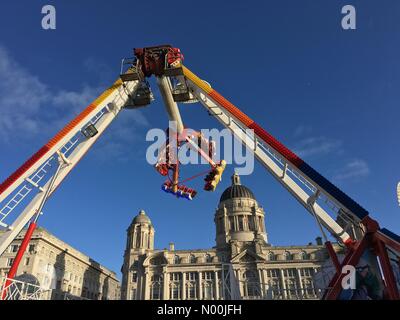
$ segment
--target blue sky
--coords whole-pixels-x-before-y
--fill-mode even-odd
[[[395,188],[399,179],[399,138],[400,67],[398,60],[400,53],[400,4],[397,0],[375,1],[229,1],[175,2],[167,5],[165,1],[16,1],[1,1],[0,10],[0,180],[4,179],[60,129],[70,119],[118,76],[120,59],[131,55],[132,48],[168,43],[181,48],[185,56],[185,64],[285,144],[296,151],[311,165],[365,207],[383,226],[400,233],[400,209],[396,201]],[[220,194],[230,183],[233,166],[229,166],[216,193],[200,192],[194,202],[180,201],[159,191],[162,179],[145,160],[144,156],[149,143],[145,141],[146,132],[153,127],[167,128],[167,117],[159,98],[149,107],[140,111],[124,111],[90,152],[75,169],[48,204],[40,224],[68,243],[119,273],[125,244],[126,229],[139,210],[144,208],[156,227],[156,247],[163,248],[172,240],[177,249],[213,247],[215,235],[213,216]],[[252,189],[266,213],[266,223],[271,244],[307,244],[320,234],[311,216],[257,163],[253,176],[242,177],[242,182]],[[186,125],[195,129],[220,127],[199,105],[184,105],[181,112]],[[54,4],[57,11],[57,29],[52,31],[41,30],[41,7],[46,4]],[[357,9],[357,30],[345,31],[341,28],[341,7],[350,3]],[[202,180],[197,180],[192,185],[201,190]],[[203,168],[190,168],[188,172],[200,172]]]

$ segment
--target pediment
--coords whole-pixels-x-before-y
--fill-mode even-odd
[[[261,256],[248,249],[245,249],[245,250],[241,252],[234,257],[232,258],[231,262],[242,263],[253,263],[263,261],[266,259]]]

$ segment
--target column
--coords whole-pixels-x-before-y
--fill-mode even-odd
[[[202,271],[198,272],[198,277],[199,287],[199,291],[198,289],[199,293],[198,300],[201,300],[203,297],[203,289],[202,276],[202,272],[200,272]]]
[[[238,294],[242,297],[244,296],[244,289],[241,282],[241,278],[240,276],[241,270],[239,269],[236,270],[234,270],[235,275],[234,273],[236,280],[237,278],[237,283],[236,288],[234,287],[233,289],[231,286],[231,299],[236,299],[239,297],[235,297],[235,294],[237,287],[239,290]],[[233,298],[232,296],[233,294]]]
[[[263,271],[262,269],[258,269],[259,280],[260,286],[260,297],[264,297],[264,286]]]
[[[218,276],[218,271],[215,271],[214,273],[214,277],[215,283],[214,281],[215,287],[215,291],[214,289],[215,294],[214,298],[215,300],[219,300],[220,299],[219,294],[219,286],[218,281],[219,283]]]
[[[301,274],[301,270],[298,268],[296,268],[297,272],[298,279],[300,290],[300,292],[301,298],[302,300],[305,295],[305,291],[303,290],[303,286]]]
[[[164,268],[163,275],[163,296],[162,300],[168,300],[169,298],[169,274]]]
[[[140,295],[140,299],[143,300],[149,300],[150,298],[150,283],[149,279],[150,275],[148,271],[145,271],[144,280],[144,282],[142,290],[141,289],[142,293]]]
[[[180,299],[185,300],[186,298],[186,273],[184,272],[182,272],[182,289],[181,287],[182,291],[181,296],[182,298]]]
[[[269,278],[268,279],[267,269],[262,269],[262,273],[264,284],[264,297],[267,299],[272,299],[273,295],[273,294],[270,287],[268,282]]]
[[[284,299],[287,299],[286,285],[285,281],[284,270],[282,269],[280,269],[281,278],[282,288],[282,294]]]

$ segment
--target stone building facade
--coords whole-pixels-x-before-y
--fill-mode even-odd
[[[16,277],[23,275],[33,275],[41,286],[45,291],[41,298],[54,300],[67,299],[115,300],[120,299],[120,283],[116,276],[115,272],[111,271],[59,239],[44,229],[39,227],[34,232],[31,240],[25,253],[18,269]],[[0,257],[0,276],[5,277],[9,270],[16,255],[23,238],[26,230],[23,230],[4,253]]]
[[[215,213],[216,237],[216,244],[214,248],[198,250],[176,250],[171,243],[169,250],[154,250],[154,225],[143,210],[134,218],[127,231],[127,240],[122,269],[123,276],[121,288],[121,298],[131,300],[140,299],[149,300],[174,300],[197,299],[213,300],[232,299],[317,299],[320,294],[314,283],[314,276],[329,257],[322,243],[317,237],[317,243],[304,246],[271,246],[268,242],[268,236],[265,225],[263,208],[258,204],[253,193],[241,184],[239,175],[232,175],[232,185],[223,192]]]

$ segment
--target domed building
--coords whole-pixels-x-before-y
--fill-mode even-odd
[[[129,300],[172,300],[201,299],[205,300],[244,299],[317,299],[320,294],[315,286],[313,276],[329,257],[320,238],[306,246],[271,246],[268,242],[268,236],[265,224],[265,213],[251,190],[242,184],[238,175],[234,173],[231,185],[222,194],[214,216],[216,231],[216,246],[208,249],[194,250],[176,250],[172,242],[169,248],[164,250],[154,249],[154,227],[148,215],[142,210],[133,220],[127,231],[127,240],[123,266],[121,270],[123,275],[122,283],[121,298]]]

